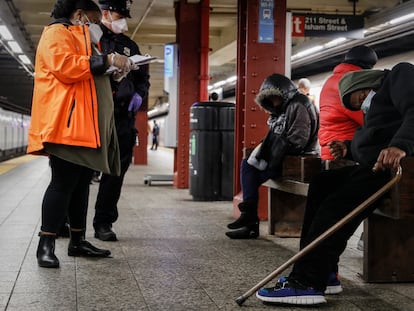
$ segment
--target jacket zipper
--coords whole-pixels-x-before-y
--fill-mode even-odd
[[[71,117],[72,117],[75,106],[75,102],[76,104],[75,100],[73,100],[69,114],[68,120],[67,122],[67,126],[69,129],[71,121]]]

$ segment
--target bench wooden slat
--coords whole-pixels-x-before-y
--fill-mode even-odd
[[[285,179],[281,178],[283,179],[273,180],[269,179],[271,180],[266,181],[263,185],[273,189],[275,189],[293,194],[304,196],[308,196],[307,195],[309,184],[289,179]]]

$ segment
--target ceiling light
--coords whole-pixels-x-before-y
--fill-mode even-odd
[[[8,44],[11,49],[14,53],[23,53],[23,52],[19,44],[15,41],[9,41]]]
[[[32,63],[31,62],[29,58],[24,54],[20,55],[18,55],[19,58],[23,63],[28,65]]]
[[[321,50],[323,49],[323,47],[322,45],[319,45],[312,47],[308,49],[301,51],[291,57],[291,61],[292,60],[308,55]]]
[[[220,87],[226,84],[226,81],[224,80],[220,80],[222,81],[219,81],[213,84],[213,87],[216,88]]]
[[[339,37],[324,44],[324,47],[328,48],[338,45],[338,44],[343,42],[347,40],[345,37]]]
[[[389,22],[391,25],[403,22],[404,21],[406,21],[410,19],[414,18],[414,13],[411,13],[406,15],[390,20]]]
[[[237,80],[237,76],[232,76],[230,77],[225,80],[227,84],[228,83],[231,83]]]
[[[13,38],[12,34],[10,32],[7,27],[8,26],[2,25],[0,25],[0,35],[6,40],[12,40]]]

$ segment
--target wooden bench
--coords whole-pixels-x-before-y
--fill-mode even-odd
[[[414,157],[408,157],[403,159],[401,163],[402,169],[402,177],[399,183],[391,190],[390,195],[376,203],[377,207],[374,213],[364,221],[364,249],[363,272],[362,277],[367,282],[414,282],[414,266],[413,262],[414,256]]]
[[[414,191],[414,157],[402,159],[402,177],[399,183],[391,190],[389,195],[375,203],[377,208],[374,213],[364,222],[364,242],[362,279],[367,282],[414,282]],[[274,234],[280,237],[300,237],[308,187],[310,179],[321,170],[321,162],[319,158],[308,156],[287,156],[284,161],[282,177],[277,180],[270,180],[263,184],[268,187],[268,234]]]
[[[319,157],[313,156],[286,156],[283,163],[282,177],[276,180],[268,180],[263,185],[268,187],[268,234],[272,235],[276,235],[280,237],[298,237],[300,236],[308,189],[308,183],[313,176],[321,171],[321,161]]]

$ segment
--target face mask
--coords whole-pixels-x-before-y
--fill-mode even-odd
[[[367,97],[364,100],[361,106],[361,109],[364,113],[365,114],[367,113],[370,107],[372,99],[376,93],[372,90],[368,93]]]
[[[90,24],[89,25],[89,29],[91,40],[94,44],[98,44],[99,43],[101,38],[103,34],[101,27],[98,24],[92,23]]]
[[[119,34],[127,31],[128,29],[126,18],[122,18],[117,20],[113,20],[112,17],[112,15],[110,15],[111,20],[111,24],[112,30],[114,33]]]

